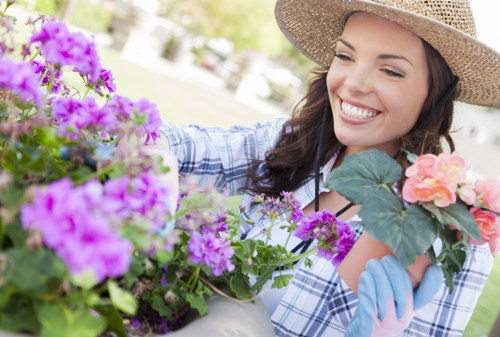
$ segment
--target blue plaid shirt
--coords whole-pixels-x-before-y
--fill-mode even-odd
[[[240,188],[248,186],[249,180],[246,172],[255,159],[263,159],[267,150],[275,144],[285,119],[279,118],[272,122],[255,125],[251,127],[237,126],[229,128],[190,126],[181,127],[166,123],[162,125],[162,132],[168,139],[173,152],[177,155],[180,175],[189,175],[197,178],[201,186],[215,185],[218,189],[228,191],[233,195],[238,194]],[[287,287],[281,290],[272,290],[268,286],[264,291],[262,296],[264,303],[268,305],[277,336],[304,336],[308,337],[323,336],[342,336],[357,307],[357,297],[339,276],[331,262],[314,256],[311,268],[300,265],[293,271],[294,277]],[[469,320],[492,267],[493,259],[487,246],[475,247],[468,256],[463,269],[455,278],[455,290],[450,294],[444,282],[436,295],[429,304],[419,310],[409,326],[400,336],[461,336]],[[243,204],[247,210],[245,216],[255,221],[255,226],[241,228],[250,237],[258,238],[269,224],[260,214],[257,206],[250,206],[251,197],[243,196]],[[294,193],[295,197],[304,206],[314,200],[314,178],[312,173]],[[278,222],[274,226],[270,244],[284,244],[286,236]],[[360,217],[355,216],[348,222],[359,237],[363,230]],[[321,169],[321,175],[323,182],[331,171],[335,158]],[[292,238],[287,248],[291,249],[299,242],[297,238]],[[266,296],[271,299],[266,303]]]

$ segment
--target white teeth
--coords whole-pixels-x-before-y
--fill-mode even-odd
[[[355,118],[366,119],[374,117],[377,113],[370,111],[356,107],[353,106],[343,101],[342,104],[342,109],[345,114],[351,117]]]

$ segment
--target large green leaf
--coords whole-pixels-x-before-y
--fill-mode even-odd
[[[440,208],[436,206],[432,203],[425,203],[424,207],[432,213],[442,225],[451,225],[455,227],[460,231],[470,236],[475,240],[479,242],[481,239],[480,234],[477,223],[475,221],[473,215],[469,212],[467,208],[462,202],[458,202],[445,208]]]
[[[66,268],[63,262],[51,251],[47,249],[31,250],[18,248],[6,250],[7,264],[7,269],[5,273],[8,276],[4,282],[15,284],[19,291],[26,294],[35,295],[40,295],[50,293],[56,291],[63,279],[67,274]]]
[[[419,206],[411,206],[405,210],[400,199],[392,193],[386,190],[381,190],[367,198],[363,204],[359,214],[363,221],[366,231],[375,239],[383,242],[392,248],[402,265],[405,266],[412,264],[417,256],[421,255],[431,246],[437,232],[436,223],[429,213]]]
[[[207,314],[208,310],[208,305],[207,301],[204,296],[200,294],[186,293],[185,298],[192,308],[196,309],[200,315],[204,315]]]
[[[111,332],[111,331],[115,333],[118,337],[127,337],[127,332],[123,322],[123,318],[118,311],[115,306],[106,305],[108,306],[99,306],[95,309],[101,314],[101,316],[105,318],[107,322],[106,330]]]
[[[36,310],[38,318],[42,326],[42,329],[40,337],[52,337],[56,336],[75,337],[95,337],[105,330],[106,324],[105,319],[92,313],[90,309],[81,309],[71,310],[63,305],[49,304],[44,304],[37,307]]]
[[[396,161],[380,150],[371,149],[355,154],[346,156],[343,162],[338,168],[334,169],[327,179],[325,186],[334,189],[349,200],[357,204],[362,204],[369,194],[382,190],[387,190],[387,185],[392,183],[400,179],[402,175],[402,168]]]
[[[252,294],[249,280],[248,276],[247,276],[243,274],[239,270],[237,271],[232,273],[230,279],[230,286],[231,290],[235,293],[238,298],[244,299],[248,299],[252,298],[253,294]]]
[[[108,288],[110,296],[112,302],[118,309],[127,314],[132,315],[136,313],[138,307],[138,303],[131,293],[119,287],[117,283],[112,280],[108,280]]]

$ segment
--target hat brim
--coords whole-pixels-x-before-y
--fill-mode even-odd
[[[319,65],[328,67],[333,60],[335,43],[342,33],[346,20],[351,13],[361,11],[378,15],[398,24],[416,34],[431,45],[443,56],[453,73],[460,78],[458,100],[467,103],[500,108],[500,54],[483,43],[461,31],[443,23],[425,16],[385,5],[373,1],[355,0],[348,1],[342,0],[278,0],[275,10],[278,25],[284,34],[298,50]]]

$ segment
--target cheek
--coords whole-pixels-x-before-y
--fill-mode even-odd
[[[326,79],[326,82],[329,93],[331,93],[335,91],[340,85],[342,76],[340,71],[339,71],[338,67],[334,67],[334,63],[333,62],[328,71]]]

